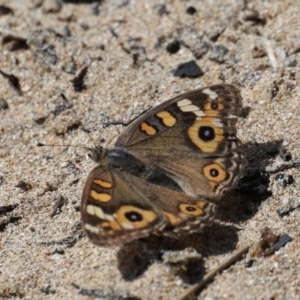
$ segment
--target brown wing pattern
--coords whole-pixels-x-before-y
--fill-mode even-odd
[[[232,85],[215,85],[178,96],[156,107],[140,117],[127,127],[116,142],[116,147],[125,147],[127,151],[147,164],[149,168],[157,168],[166,172],[188,194],[194,197],[198,195],[213,198],[222,196],[228,189],[232,189],[241,175],[245,162],[244,154],[239,147],[240,143],[236,135],[236,123],[242,107],[242,100],[239,89]]]
[[[208,87],[190,92],[174,98],[154,108],[141,116],[126,128],[117,140],[115,149],[99,151],[98,160],[101,164],[90,173],[83,192],[81,212],[84,229],[88,236],[95,244],[105,246],[119,245],[152,234],[175,236],[184,233],[198,232],[211,221],[214,211],[214,204],[210,203],[218,198],[225,192],[234,187],[242,172],[245,162],[244,155],[240,148],[240,143],[236,135],[236,123],[242,107],[242,100],[239,89],[234,86],[223,84]]]
[[[107,167],[101,166],[95,168],[91,173],[84,189],[81,212],[85,231],[90,239],[96,244],[104,246],[112,246],[122,244],[126,242],[152,234],[173,236],[185,232],[197,232],[201,231],[203,227],[209,223],[214,211],[214,205],[208,202],[204,199],[195,199],[187,195],[148,183],[142,179],[115,169],[109,170]]]

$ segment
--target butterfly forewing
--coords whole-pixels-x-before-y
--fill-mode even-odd
[[[215,127],[223,127],[224,120],[233,116],[239,116],[242,108],[242,100],[239,89],[233,85],[224,85],[215,85],[185,93],[169,100],[155,107],[139,117],[126,128],[119,137],[116,142],[116,147],[124,147],[128,148],[138,146],[144,140],[150,139],[160,135],[163,131],[167,131],[178,127],[188,135],[187,129],[191,127],[196,121],[202,121],[204,126],[212,122],[218,125]],[[235,134],[234,130],[231,134]]]
[[[141,116],[126,128],[116,142],[116,146],[123,147],[132,154],[144,162],[150,167],[161,169],[168,173],[186,193],[192,196],[205,196],[212,199],[221,197],[226,191],[233,188],[241,175],[245,161],[244,155],[240,148],[240,143],[236,135],[236,123],[242,107],[242,100],[239,89],[232,85],[213,85],[212,86],[186,93],[161,104]]]

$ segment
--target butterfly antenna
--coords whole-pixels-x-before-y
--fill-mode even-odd
[[[90,148],[86,147],[87,146],[77,145],[76,146],[72,145],[65,144],[63,145],[59,144],[49,145],[51,144],[46,144],[39,142],[35,145],[38,147],[54,147],[52,146],[61,147],[65,147],[80,148],[88,150],[90,150]]]
[[[60,95],[64,101],[68,104],[69,109],[71,109],[71,110],[77,119],[78,122],[80,123],[82,131],[84,131],[89,137],[93,144],[95,149],[97,148],[96,144],[93,139],[90,133],[87,129],[83,124],[81,120],[78,116],[77,114],[70,104],[70,103],[66,97],[62,92]],[[86,147],[84,148],[88,149],[90,148]],[[71,146],[69,147],[73,147],[75,146]]]

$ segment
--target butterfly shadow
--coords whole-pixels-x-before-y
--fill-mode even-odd
[[[214,224],[210,227],[205,229],[203,233],[199,234],[191,234],[177,239],[161,236],[156,236],[152,235],[146,238],[137,240],[123,246],[117,253],[118,263],[119,270],[126,281],[133,281],[142,275],[153,263],[162,262],[170,267],[173,273],[178,276],[186,283],[191,284],[196,282],[205,275],[205,270],[203,257],[217,254],[233,250],[237,240],[236,228],[233,226],[227,226]]]
[[[158,236],[152,236],[134,241],[121,247],[117,254],[119,270],[123,278],[127,281],[133,281],[143,275],[146,270],[154,263],[161,262],[169,266],[173,273],[181,278],[182,281],[188,284],[192,284],[200,280],[207,272],[204,265],[203,257],[218,255],[234,251],[238,242],[239,225],[247,220],[252,218],[259,209],[261,203],[272,195],[269,189],[269,175],[266,168],[270,163],[280,152],[282,141],[275,141],[261,144],[255,143],[250,143],[243,145],[247,158],[248,162],[243,175],[239,182],[237,189],[225,196],[217,206],[216,221],[210,226],[204,229],[202,233],[184,236],[178,239]]]

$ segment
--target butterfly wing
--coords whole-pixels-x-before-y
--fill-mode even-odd
[[[148,236],[149,234],[168,235],[172,236],[188,231],[189,233],[201,231],[203,227],[209,223],[214,211],[214,205],[208,202],[204,199],[196,199],[184,194],[166,188],[151,184],[142,179],[114,168],[110,169],[106,166],[97,166],[90,174],[83,192],[81,212],[84,229],[91,241],[97,245],[106,246],[111,246],[123,244],[139,238]]]
[[[132,147],[145,141],[161,135],[162,133],[174,128],[180,131],[188,128],[193,124],[196,126],[190,129],[196,129],[200,125],[207,127],[212,127],[211,134],[215,133],[215,138],[218,138],[218,120],[223,119],[232,118],[232,116],[240,116],[242,105],[242,100],[239,89],[236,86],[228,84],[221,84],[219,85],[214,85],[182,94],[167,101],[155,107],[143,114],[128,125],[116,141],[116,147]],[[210,128],[205,131],[204,129],[198,134],[203,134],[203,138],[205,142],[203,148],[204,152],[209,154],[215,148],[214,142],[218,142],[209,135]],[[189,132],[189,138],[191,143],[196,145],[203,142],[197,141],[196,136],[193,140],[193,132]],[[194,124],[196,120],[201,122]],[[176,146],[171,144],[169,146]]]
[[[239,146],[240,142],[236,136],[236,123],[242,107],[242,100],[239,89],[233,85],[223,84],[208,87],[183,94],[159,105],[138,118],[126,128],[116,141],[116,147],[126,148],[127,151],[144,162],[148,167],[150,174],[152,169],[158,169],[163,171],[175,181],[188,194],[195,197],[200,195],[215,198],[221,196],[224,192],[234,186],[241,174],[245,161],[243,153]]]

